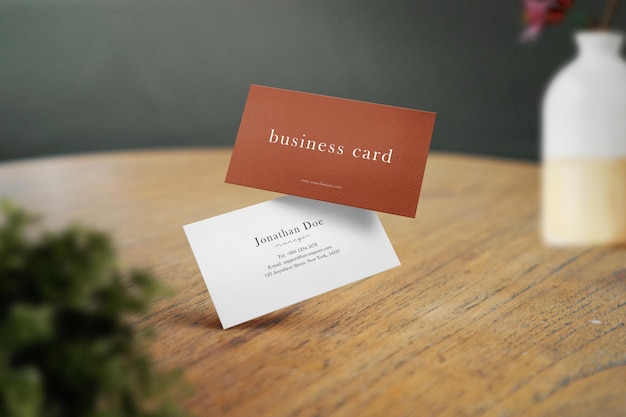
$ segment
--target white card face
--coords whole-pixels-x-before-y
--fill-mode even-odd
[[[363,209],[291,196],[280,198],[193,223],[183,227],[224,329],[234,326],[279,309],[400,265],[398,258],[375,212]]]

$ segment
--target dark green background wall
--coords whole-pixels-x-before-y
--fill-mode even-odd
[[[154,147],[233,145],[249,85],[253,83],[438,112],[432,149],[530,159],[538,157],[539,104],[544,87],[556,70],[574,54],[571,26],[551,29],[536,45],[519,45],[520,14],[519,1],[462,0],[351,0],[11,0],[0,0],[0,159],[103,150]],[[626,29],[626,10],[621,10],[618,26]],[[592,1],[588,4],[597,8],[603,1]]]

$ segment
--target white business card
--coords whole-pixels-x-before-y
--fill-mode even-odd
[[[280,198],[193,223],[183,227],[222,325],[225,329],[323,293],[384,271],[401,264],[375,212],[368,210],[291,196]]]

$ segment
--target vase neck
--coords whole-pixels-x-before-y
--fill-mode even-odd
[[[594,59],[606,57],[611,57],[615,58],[619,55],[623,40],[623,34],[619,32],[601,31],[578,32],[575,36],[575,39],[578,50],[579,56],[584,59],[590,58]]]

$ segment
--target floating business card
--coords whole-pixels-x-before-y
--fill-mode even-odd
[[[186,225],[184,230],[223,327],[228,328],[279,309],[400,265],[394,250],[375,212],[356,208],[290,196],[280,198]]]
[[[435,113],[274,88],[251,85],[226,177],[226,182],[287,194],[410,217],[415,216],[435,120]]]

